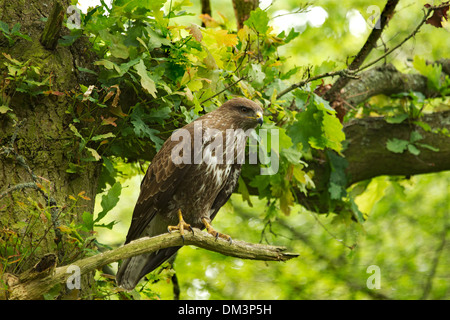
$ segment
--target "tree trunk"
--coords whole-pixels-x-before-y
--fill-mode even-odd
[[[235,12],[235,16],[236,16],[238,30],[242,28],[244,24],[245,21],[249,18],[250,14],[250,12],[254,10],[258,7],[259,3],[259,0],[233,0],[233,7]]]
[[[86,59],[86,54],[81,60],[77,48],[82,49],[87,43],[82,43],[69,47],[57,47],[53,50],[43,46],[40,41],[45,24],[41,19],[49,17],[52,10],[52,4],[44,1],[31,0],[27,2],[0,0],[0,20],[8,24],[10,29],[19,22],[21,27],[19,32],[30,37],[31,41],[18,37],[9,42],[0,34],[0,51],[4,53],[0,58],[2,104],[11,109],[5,114],[0,114],[0,236],[0,282],[3,278],[3,273],[20,274],[33,266],[46,254],[53,253],[58,257],[57,265],[67,265],[74,259],[83,255],[84,244],[79,242],[76,238],[73,227],[81,222],[83,212],[93,213],[97,183],[101,166],[101,162],[86,162],[83,169],[76,174],[67,172],[69,163],[74,161],[74,136],[69,127],[72,121],[71,115],[67,113],[68,108],[74,102],[69,92],[78,83],[83,83],[87,79],[80,79],[77,74],[78,61]],[[46,85],[41,86],[47,93],[38,93],[24,90],[22,85],[32,74],[42,79],[50,77]],[[9,69],[5,67],[5,63],[14,64],[11,59],[16,59],[27,71],[21,79],[16,71],[14,80],[6,80]],[[89,286],[92,276],[84,278],[81,293],[85,298],[89,293]],[[62,15],[71,1],[66,0],[61,2],[63,7]],[[49,39],[50,31],[45,38],[50,43],[57,43],[57,39]]]

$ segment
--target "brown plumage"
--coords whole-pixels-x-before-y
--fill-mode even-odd
[[[152,161],[141,184],[141,190],[133,214],[132,220],[125,243],[146,236],[150,237],[180,228],[188,229],[192,226],[196,228],[207,228],[208,232],[218,237],[231,240],[231,238],[213,230],[210,224],[219,210],[228,200],[235,188],[240,174],[242,162],[236,159],[245,152],[245,134],[237,134],[232,142],[240,141],[236,146],[236,152],[232,154],[227,147],[232,145],[226,141],[227,130],[232,128],[236,132],[251,129],[262,123],[262,108],[253,101],[242,98],[235,98],[225,103],[217,109],[200,117],[173,134],[163,145]],[[149,254],[140,255],[123,261],[119,268],[116,278],[119,285],[128,290],[133,289],[142,277],[156,268],[173,255],[181,247],[172,247]],[[215,138],[222,136],[223,148],[216,148]],[[216,157],[216,161],[207,161],[207,155],[199,163],[198,156],[209,154],[212,158]],[[186,134],[181,138],[173,138],[180,133]],[[204,139],[197,139],[200,131]],[[209,153],[205,152],[205,148],[210,148]],[[180,163],[181,156],[185,160]]]

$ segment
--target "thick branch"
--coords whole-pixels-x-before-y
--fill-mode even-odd
[[[347,124],[344,129],[347,138],[348,146],[344,154],[349,163],[347,171],[349,177],[348,184],[350,185],[356,182],[383,175],[398,175],[409,176],[417,174],[430,173],[450,170],[450,136],[441,132],[446,130],[450,133],[450,111],[425,114],[419,121],[429,125],[433,132],[427,132],[418,126],[411,124],[406,120],[400,124],[388,124],[383,117],[375,117],[364,119],[354,120]],[[409,141],[413,131],[418,131],[424,139],[418,140],[419,155],[414,155],[406,150],[402,153],[395,153],[388,150],[386,146],[387,141],[394,138]],[[435,151],[420,146],[424,144],[428,145],[439,150]]]
[[[360,78],[356,80],[351,80],[343,90],[341,94],[341,98],[351,105],[355,106],[373,96],[381,94],[388,96],[395,94],[414,91],[423,93],[428,98],[436,98],[440,93],[431,89],[427,85],[427,78],[419,74],[404,74],[399,72],[393,65],[389,64],[383,66],[377,67],[364,72],[360,74]],[[438,62],[444,65],[450,61],[450,59],[446,59],[449,61],[443,60]]]
[[[175,246],[192,245],[212,251],[218,252],[226,255],[244,259],[271,261],[285,261],[297,257],[299,254],[283,252],[287,249],[282,247],[248,243],[241,241],[235,241],[231,244],[226,241],[217,240],[209,234],[198,229],[194,229],[194,234],[188,233],[184,235],[184,243],[178,232],[164,234],[150,238],[141,238],[126,245],[100,254],[77,261],[68,266],[58,267],[53,273],[49,274],[48,269],[53,267],[51,266],[39,273],[33,272],[33,277],[27,276],[25,281],[21,281],[21,276],[17,277],[6,274],[5,282],[9,285],[9,299],[38,299],[45,293],[57,284],[66,282],[73,272],[68,272],[68,268],[72,266],[78,267],[81,275],[91,272],[107,264],[138,255],[146,253],[150,253],[161,249]],[[45,277],[41,276],[45,271]]]
[[[389,124],[384,117],[373,117],[353,120],[344,126],[347,148],[342,152],[348,162],[346,188],[357,182],[379,176],[386,175],[410,176],[419,174],[439,172],[450,170],[450,134],[450,111],[427,114],[417,120],[430,127],[430,131],[425,131],[419,126],[407,120],[400,124]],[[313,211],[322,213],[329,212],[328,196],[328,185],[330,177],[330,169],[329,164],[322,161],[310,161],[307,169],[314,171],[314,181],[316,188],[306,196],[298,189],[294,189],[298,203]],[[401,153],[395,153],[388,150],[386,145],[387,141],[393,138],[410,141],[412,131],[418,131],[423,138],[417,142],[416,147],[421,151],[417,156],[406,150]],[[250,195],[258,195],[258,189],[250,186],[250,182],[244,178]],[[434,152],[422,145],[427,145],[439,150]]]

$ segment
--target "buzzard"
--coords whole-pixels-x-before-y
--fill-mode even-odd
[[[249,129],[253,129],[263,121],[263,110],[257,103],[244,98],[233,98],[215,110],[200,117],[172,134],[171,138],[167,139],[152,161],[141,183],[141,188],[125,243],[146,236],[150,237],[178,229],[182,237],[185,230],[192,230],[192,227],[203,229],[217,238],[222,238],[231,242],[231,238],[213,229],[211,223],[218,211],[227,201],[236,187],[241,169],[243,154],[245,157],[245,144]],[[116,276],[118,285],[127,290],[133,289],[142,277],[156,268],[173,255],[181,247],[171,247],[148,254],[144,254],[127,259],[122,262]]]

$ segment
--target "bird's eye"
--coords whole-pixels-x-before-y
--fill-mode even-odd
[[[250,110],[246,107],[241,107],[241,111],[242,113],[246,113]]]

